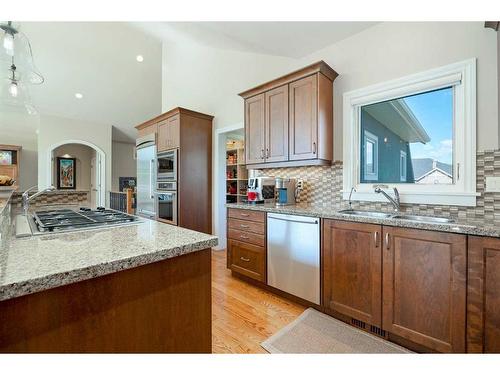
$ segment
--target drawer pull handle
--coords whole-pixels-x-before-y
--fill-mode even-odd
[[[386,233],[385,240],[386,249],[389,250],[390,248],[390,234],[388,233]]]
[[[249,228],[249,225],[240,224],[240,227],[243,228]]]
[[[376,231],[374,233],[374,238],[375,248],[378,248],[379,244],[379,233],[380,232]]]
[[[250,238],[248,236],[240,235],[240,239],[244,239],[248,240]]]
[[[240,216],[245,217],[249,217],[250,215],[249,214],[241,213]]]
[[[240,257],[240,261],[241,260],[245,262],[250,262],[250,259],[248,258]]]

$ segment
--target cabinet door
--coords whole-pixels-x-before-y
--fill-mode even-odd
[[[265,94],[260,94],[245,100],[245,148],[246,164],[252,164],[264,162],[265,156],[264,157],[265,149]]]
[[[323,244],[322,248],[323,268],[323,303],[325,307],[375,326],[381,327],[382,262],[381,245],[381,226],[377,225],[353,223],[329,220],[325,220],[323,226]]]
[[[477,353],[500,353],[500,239],[492,238],[469,236],[468,251],[468,280],[467,313],[467,351]]]
[[[180,119],[179,115],[175,115],[158,124],[158,151],[163,151],[180,147]]]
[[[296,160],[317,159],[318,144],[317,133],[317,76],[313,75],[291,83],[289,85],[289,100],[290,116],[289,129],[290,133],[289,138],[289,160]]]
[[[288,85],[284,85],[265,93],[265,131],[266,129],[265,144],[266,148],[265,153],[266,162],[279,162],[288,160],[288,144],[289,140],[288,127]]]
[[[383,328],[389,332],[436,351],[443,352],[465,352],[466,281],[466,236],[455,234],[389,227],[384,226],[383,267]]]
[[[229,268],[233,271],[262,282],[266,282],[266,255],[265,248],[263,247],[231,239],[228,239],[228,260]]]

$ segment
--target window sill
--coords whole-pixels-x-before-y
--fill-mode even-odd
[[[436,194],[438,193],[424,193],[426,192],[417,193],[413,192],[407,193],[400,191],[400,196],[401,204],[415,204],[438,205],[446,205],[476,207],[476,198],[481,194],[474,192],[467,192],[461,193],[451,192]],[[384,202],[389,203],[387,199],[383,195],[375,193],[371,191],[364,192],[357,192],[352,194],[352,201]],[[343,191],[343,199],[347,201],[349,198],[349,191]],[[392,193],[389,189],[387,193]]]

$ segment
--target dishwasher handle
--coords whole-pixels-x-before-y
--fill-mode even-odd
[[[295,218],[294,216],[290,215],[268,214],[268,219],[273,219],[285,221],[290,222],[306,224],[318,224],[319,220],[316,218],[311,218],[303,217]]]

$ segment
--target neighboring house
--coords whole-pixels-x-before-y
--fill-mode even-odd
[[[362,183],[378,182],[389,183],[415,183],[415,178],[409,144],[417,142],[426,143],[431,140],[425,130],[403,99],[398,99],[390,101],[363,106],[361,110],[361,174],[360,179]],[[379,169],[379,164],[385,166]]]
[[[421,184],[449,184],[453,183],[452,170],[452,165],[445,163],[440,162],[430,158],[425,158],[421,159],[413,159],[413,169],[415,178],[415,182]]]

